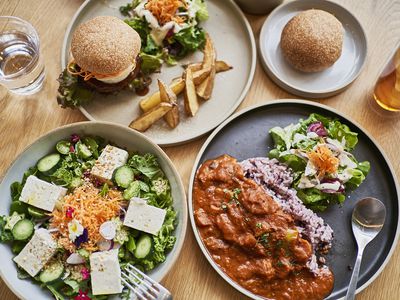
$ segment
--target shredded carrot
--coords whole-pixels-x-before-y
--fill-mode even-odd
[[[318,145],[314,151],[312,151],[308,152],[308,156],[312,163],[317,167],[318,171],[318,177],[322,177],[327,173],[334,173],[337,171],[339,164],[339,159],[334,156],[332,152],[327,146],[323,145]]]
[[[187,8],[187,4],[185,0],[150,0],[146,3],[145,8],[150,11],[157,20],[162,25],[170,21],[174,21],[179,24],[183,23],[187,19],[182,16],[176,16],[176,14],[180,8]]]
[[[67,70],[71,75],[79,76],[83,77],[84,80],[87,81],[94,77],[94,78],[101,79],[109,77],[114,77],[123,71],[114,72],[116,73],[104,74],[98,73],[85,70],[80,67],[80,70],[78,71],[75,70],[73,66],[75,64],[76,64],[74,60],[72,60],[68,63]]]
[[[97,244],[102,238],[99,232],[100,225],[105,222],[119,215],[123,198],[121,192],[111,188],[105,196],[99,194],[100,190],[87,181],[83,185],[77,188],[70,194],[66,195],[63,199],[62,209],[53,211],[53,216],[50,222],[50,228],[55,228],[60,229],[54,233],[55,237],[64,248],[71,252],[75,252],[76,248],[73,242],[70,241],[69,236],[68,223],[73,219],[78,220],[82,226],[88,230],[88,236],[89,240],[80,246],[90,252],[96,251],[98,248]],[[68,208],[73,208],[73,218],[69,217],[66,212]]]

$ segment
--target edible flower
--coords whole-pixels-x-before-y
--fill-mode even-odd
[[[81,269],[81,273],[83,280],[85,280],[89,279],[90,275],[90,274],[89,270],[85,267]]]
[[[88,292],[84,292],[81,290],[80,289],[78,295],[74,297],[74,300],[91,300],[91,299],[88,295],[87,296]]]
[[[88,231],[85,227],[82,234],[78,236],[74,242],[74,243],[77,248],[81,245],[80,244],[88,241]]]
[[[313,132],[317,134],[319,136],[324,137],[328,135],[328,133],[323,124],[320,120],[309,125],[307,129],[307,132]]]
[[[82,235],[84,231],[84,227],[80,224],[78,220],[74,219],[68,223],[69,237],[69,239],[73,242],[75,241],[78,236]]]
[[[71,218],[73,217],[74,209],[75,208],[69,207],[68,207],[66,211],[66,217]]]
[[[69,149],[70,153],[74,153],[75,151],[75,149],[73,145],[70,145],[70,151]]]

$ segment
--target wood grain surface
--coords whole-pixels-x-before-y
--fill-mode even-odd
[[[48,131],[65,124],[85,120],[84,116],[79,111],[65,110],[58,107],[55,99],[58,86],[56,79],[60,71],[60,50],[65,30],[73,15],[83,1],[79,0],[1,0],[0,5],[0,14],[18,16],[32,23],[39,33],[41,41],[41,46],[46,68],[46,76],[44,89],[33,96],[23,97],[10,94],[4,88],[0,88],[0,174],[3,174],[15,157],[29,144]],[[394,114],[385,113],[374,105],[372,98],[372,90],[377,77],[389,55],[396,46],[400,37],[400,0],[341,0],[337,1],[351,11],[359,20],[366,30],[369,45],[367,63],[360,76],[347,90],[336,96],[318,101],[335,108],[351,117],[358,122],[377,140],[388,156],[395,169],[398,178],[400,174],[400,113]],[[175,299],[219,299],[228,300],[242,299],[246,298],[228,285],[211,267],[203,256],[195,241],[192,231],[189,225],[183,250],[177,263],[162,283],[173,293]],[[392,258],[380,276],[365,290],[358,295],[357,299],[369,300],[386,299],[400,299],[400,252],[398,246]],[[266,75],[258,62],[255,78],[249,93],[239,109],[258,103],[265,103],[274,99],[296,97],[287,93],[273,83]],[[186,189],[194,159],[205,139],[204,137],[188,144],[164,149],[175,164],[181,175]],[[266,16],[253,16],[247,15],[257,39]],[[4,283],[0,280],[0,300],[17,299]]]

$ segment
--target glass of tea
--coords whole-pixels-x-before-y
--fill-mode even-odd
[[[384,69],[380,75],[374,89],[374,98],[378,105],[386,110],[391,111],[400,111],[400,43],[394,53],[390,58]]]
[[[9,89],[12,93],[23,95],[29,95],[38,92],[42,87],[45,75],[43,62],[40,56],[40,48],[39,37],[33,26],[29,23],[19,18],[11,16],[0,16],[0,83]]]

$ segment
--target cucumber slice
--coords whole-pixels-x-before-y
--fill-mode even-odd
[[[76,151],[78,156],[84,159],[86,159],[92,156],[93,152],[89,150],[88,146],[87,146],[81,142],[78,142],[76,145]]]
[[[69,154],[70,150],[71,143],[69,141],[61,140],[63,141],[60,141],[56,144],[56,148],[59,153],[65,155]]]
[[[125,200],[129,200],[133,198],[131,197],[138,197],[140,194],[140,185],[139,181],[134,181],[130,183],[128,187],[123,193],[123,197]]]
[[[61,278],[64,273],[64,267],[62,263],[58,261],[55,261],[47,266],[40,274],[39,276],[39,280],[44,283],[48,284],[56,281]]]
[[[125,165],[116,169],[114,175],[114,179],[116,183],[119,187],[126,188],[130,185],[130,183],[134,181],[134,172],[132,168],[126,165]]]
[[[38,218],[36,219],[42,218],[46,216],[46,212],[43,210],[32,206],[28,206],[28,210],[27,208],[29,215],[30,215],[34,218]]]
[[[46,156],[40,159],[37,164],[37,169],[42,173],[46,175],[50,175],[51,174],[56,170],[58,165],[61,160],[61,158],[60,154],[56,153],[54,153]]]
[[[22,202],[17,200],[18,201],[13,201],[10,206],[10,215],[14,212],[16,212],[20,214],[24,214],[28,213],[28,207],[26,203]]]
[[[148,257],[152,250],[152,243],[153,245],[152,239],[149,235],[145,234],[143,234],[139,239],[136,245],[136,248],[134,252],[134,256],[139,259],[142,259]]]
[[[98,144],[95,139],[94,139],[90,137],[85,137],[83,140],[84,144],[87,145],[90,150],[91,151],[92,151],[95,158],[98,158],[99,155],[98,150],[99,145]]]
[[[32,235],[34,230],[34,226],[33,222],[27,219],[22,219],[15,224],[12,230],[12,233],[15,240],[21,240],[19,241],[27,240]]]

